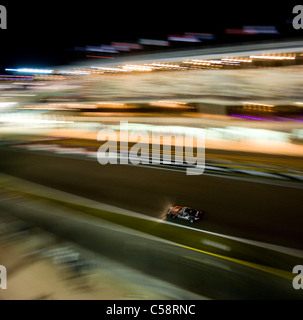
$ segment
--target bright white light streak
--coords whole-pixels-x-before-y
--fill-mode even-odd
[[[93,66],[90,68],[95,69],[106,71],[121,71],[123,72],[128,71],[121,68],[109,67],[97,67]]]
[[[87,71],[76,71],[66,70],[62,70],[58,72],[61,74],[70,74],[83,75],[87,75],[91,73]]]
[[[75,122],[71,121],[55,120],[40,119],[26,118],[19,118],[12,116],[0,116],[0,120],[1,122],[18,123],[38,124],[72,124]]]
[[[123,69],[131,71],[152,71],[153,69],[152,67],[137,65],[126,65],[122,67]]]
[[[276,56],[260,55],[253,55],[251,56],[250,57],[250,58],[255,59],[264,59],[281,60],[293,60],[296,58],[293,56]]]
[[[16,69],[5,69],[5,71],[10,71],[24,73],[34,73],[49,74],[53,72],[55,70],[45,69],[41,69],[25,68],[20,68]]]
[[[268,104],[259,103],[251,102],[242,102],[243,104],[248,105],[262,106],[269,107],[274,107],[274,105]]]
[[[247,59],[235,58],[223,58],[222,61],[237,62],[251,63],[252,61],[251,59]]]

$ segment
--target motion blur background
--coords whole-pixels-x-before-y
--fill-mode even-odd
[[[303,44],[302,29],[293,28],[293,8],[297,3],[265,5],[260,2],[190,3],[146,3],[136,4],[107,2],[64,6],[59,2],[15,3],[2,3],[7,8],[7,30],[0,30],[0,144],[0,222],[0,264],[8,269],[8,290],[0,290],[0,299],[257,299],[302,299],[302,292],[293,288],[293,267],[301,263],[303,254],[301,201],[303,174]],[[185,134],[194,128],[197,135],[205,136],[205,173],[199,176],[186,176],[187,162],[180,160],[162,161],[163,143],[159,163],[143,165],[100,165],[97,160],[97,151],[103,141],[96,140],[100,129],[119,131],[120,121],[128,121],[129,130],[160,131],[166,136]],[[181,220],[173,220],[166,217],[167,210],[175,204],[205,211],[204,219],[193,225]],[[130,149],[137,141],[128,139],[128,133],[119,136],[118,154],[127,157]],[[143,159],[150,159],[151,146],[146,140],[138,155]]]

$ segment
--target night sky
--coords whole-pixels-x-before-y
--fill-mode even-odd
[[[285,38],[303,38],[303,31],[293,29],[291,22],[294,16],[292,9],[295,3],[284,3],[278,2],[264,6],[265,1],[243,1],[239,2],[229,1],[222,3],[214,1],[209,2],[203,1],[170,1],[136,2],[117,1],[79,2],[63,6],[63,1],[26,1],[22,3],[11,1],[0,1],[1,4],[6,6],[8,15],[8,30],[0,30],[1,47],[0,58],[0,68],[33,67],[48,67],[71,62],[74,58],[79,58],[72,49],[76,46],[110,44],[111,41],[136,41],[140,38],[159,39],[166,40],[169,34],[182,34],[186,32],[201,32],[214,33],[216,37],[216,43],[226,43]],[[227,36],[224,32],[224,28],[241,27],[245,25],[275,25],[281,35],[261,36]]]

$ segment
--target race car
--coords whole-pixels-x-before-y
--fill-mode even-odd
[[[203,212],[189,207],[175,206],[171,207],[170,207],[167,213],[167,216],[174,218],[178,218],[182,219],[187,220],[191,223],[193,223],[199,221],[203,214]]]

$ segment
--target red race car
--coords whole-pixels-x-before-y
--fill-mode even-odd
[[[187,220],[191,223],[192,223],[196,222],[200,220],[203,214],[203,212],[189,207],[175,206],[171,207],[170,207],[167,213],[167,216],[174,218],[178,218],[182,219]]]

